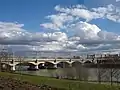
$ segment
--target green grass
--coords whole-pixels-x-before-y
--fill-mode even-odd
[[[62,80],[53,78],[45,77],[30,75],[23,75],[4,72],[0,72],[0,76],[9,77],[24,80],[22,81],[27,81],[31,82],[35,84],[44,84],[54,87],[60,88],[64,88],[66,90],[120,90],[118,86],[113,86],[101,84],[96,84],[84,82],[69,80]]]

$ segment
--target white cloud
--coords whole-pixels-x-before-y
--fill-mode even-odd
[[[115,22],[120,22],[120,11],[119,7],[117,7],[111,4],[110,4],[105,7],[101,7],[89,9],[88,10],[85,6],[81,5],[77,5],[73,7],[69,7],[65,8],[60,6],[59,5],[55,7],[55,10],[59,12],[68,14],[74,16],[84,19],[87,21],[94,20],[92,19],[104,18],[102,19],[106,18]]]
[[[66,34],[61,32],[55,32],[53,33],[49,33],[48,36],[53,40],[62,41],[60,42],[65,41],[68,39]]]
[[[118,22],[119,24],[120,20],[120,8],[115,6],[111,4],[110,4],[105,7],[101,7],[88,9],[88,8],[82,5],[76,5],[75,7],[75,5],[71,7],[62,7],[59,5],[55,6],[55,10],[59,13],[55,14],[46,16],[46,17],[44,18],[49,20],[49,22],[41,24],[39,25],[41,26],[47,30],[58,30],[60,31],[62,29],[66,29],[69,24],[74,23],[77,21],[82,20],[80,19],[84,19],[87,23],[88,22],[94,19],[100,19],[98,18],[104,19],[108,19],[114,22]]]
[[[116,0],[116,2],[119,2],[120,0]]]
[[[44,33],[41,32],[31,33],[24,29],[23,28],[23,24],[13,23],[4,22],[0,22],[0,44],[7,45],[9,45],[9,49],[10,47],[15,49],[18,50],[31,50],[31,47],[32,48],[33,48],[32,51],[33,50],[35,49],[31,46],[32,45],[36,47],[38,47],[40,48],[36,50],[54,50],[62,48],[62,47],[59,43],[66,41],[68,38],[66,34],[67,33],[62,32],[58,32],[46,33],[42,32]],[[22,48],[23,49],[18,49],[18,48]],[[42,48],[39,47],[43,46],[42,47]],[[57,44],[59,45],[56,45]]]
[[[41,42],[56,40],[56,41],[60,41],[64,39],[65,40],[67,40],[67,35],[64,33],[60,32],[46,33],[39,32],[33,33],[28,32],[27,30],[23,29],[23,24],[13,23],[4,22],[0,22],[0,40],[3,41],[3,40],[6,41],[10,41],[10,40],[14,41],[18,40],[18,41],[22,40],[27,42],[28,41],[33,42],[31,41],[35,41],[38,42],[36,41],[40,42],[43,41]]]
[[[42,26],[42,27],[54,30],[58,30],[66,28],[65,27],[64,23],[65,24],[67,22],[73,21],[75,18],[71,17],[73,16],[68,15],[65,13],[61,13],[59,14],[46,16],[46,18],[51,20],[51,23],[44,23],[39,25]]]
[[[63,8],[59,6],[57,6],[56,5],[55,10],[63,13],[69,14],[73,16],[74,16],[85,19],[87,21],[89,21],[95,18],[96,19],[97,18],[101,18],[102,16],[102,15],[95,12],[92,12],[85,7],[86,6],[81,5],[77,5],[76,7],[75,5],[73,9],[73,7],[69,8]]]
[[[54,25],[52,26],[56,26],[55,28],[53,27],[46,27],[44,26],[45,29],[48,29],[59,30],[60,33],[62,28],[63,29],[66,31],[69,38],[68,38],[62,42],[64,48],[64,50],[86,51],[95,50],[100,50],[104,49],[107,50],[111,48],[118,48],[119,41],[120,39],[120,35],[115,34],[115,33],[104,31],[101,28],[94,24],[90,24],[89,21],[96,19],[96,20],[100,18],[103,19],[108,19],[114,22],[120,22],[120,12],[119,8],[114,6],[115,5],[110,4],[105,7],[101,7],[88,9],[88,8],[82,5],[76,5],[69,7],[62,7],[59,5],[56,6],[55,9],[57,12],[57,14],[49,15],[46,18],[51,21],[49,21],[49,22],[41,24],[43,27],[43,24],[45,25],[49,24],[47,23]],[[84,21],[80,20],[83,19],[84,19]],[[70,38],[69,36],[70,33]],[[62,41],[62,39],[60,40]]]
[[[91,40],[99,39],[98,35],[96,34],[101,31],[101,29],[95,25],[94,24],[90,24],[86,22],[81,21],[73,24],[72,24],[68,27],[70,31],[71,30],[72,30],[74,34],[80,37],[80,39],[93,39]]]
[[[92,8],[93,12],[94,10],[95,12],[103,15],[103,18],[109,19],[109,20],[120,23],[120,8],[115,6],[111,4],[107,5],[107,7],[104,7]]]
[[[31,47],[30,50],[39,51],[53,51],[62,50],[63,48],[63,46],[57,42],[48,42],[42,45],[36,46]]]
[[[20,39],[18,40],[26,39],[30,39],[26,37],[30,36],[30,33],[25,31],[23,28],[24,24],[13,23],[7,22],[0,22],[0,39],[3,40],[16,40]]]
[[[3,44],[9,45],[9,48],[15,48],[16,50],[20,50],[20,49],[17,48],[22,48],[21,50],[27,50],[50,51],[50,50],[55,51],[80,51],[78,52],[87,51],[105,50],[114,49],[118,49],[119,45],[120,35],[115,34],[115,33],[104,31],[101,28],[94,24],[90,24],[89,21],[100,18],[103,19],[105,18],[119,23],[120,21],[120,10],[114,6],[113,5],[109,5],[105,7],[101,7],[89,9],[86,7],[82,5],[78,5],[70,7],[62,7],[58,5],[54,8],[57,12],[57,14],[54,14],[44,17],[50,21],[39,25],[42,27],[43,27],[48,30],[54,30],[51,32],[39,32],[31,33],[24,29],[24,24],[15,23],[7,22],[0,22],[0,43]],[[80,19],[84,19],[83,21]],[[62,32],[62,30],[64,31],[66,32]]]
[[[54,30],[60,30],[58,26],[57,28],[57,25],[53,23],[46,23],[39,25],[42,26],[42,27]]]
[[[83,50],[86,49],[88,48],[82,45],[80,43],[77,47],[77,49],[81,50],[82,48]]]
[[[108,7],[103,7],[93,8],[89,10],[87,9],[88,8],[82,5],[78,5],[70,7],[62,7],[59,5],[56,6],[55,9],[58,13],[58,14],[46,16],[48,17],[46,18],[51,20],[51,24],[57,25],[55,24],[58,23],[57,28],[59,28],[59,30],[63,29],[63,27],[65,27],[64,30],[68,31],[68,33],[72,33],[72,35],[76,35],[75,36],[80,38],[81,41],[88,40],[86,41],[91,40],[112,40],[110,39],[114,40],[118,39],[118,36],[120,35],[115,35],[115,34],[111,32],[107,32],[100,29],[97,25],[88,23],[89,22],[85,22],[88,21],[93,19],[102,18],[102,19],[106,18],[115,22],[119,22],[120,21],[119,19],[120,15],[118,14],[120,14],[120,10],[113,5],[112,4],[108,5],[106,6]],[[87,20],[84,22],[85,21],[79,21],[81,20],[77,18],[81,18]],[[45,27],[45,28],[50,29],[49,27]],[[69,16],[70,18],[67,17]],[[60,18],[59,16],[60,14]]]
[[[72,41],[79,41],[80,39],[80,37],[76,36],[72,37],[70,37],[69,40]]]
[[[116,34],[112,32],[102,31],[101,30],[98,34],[99,37],[104,40],[117,40],[117,38],[120,37]]]

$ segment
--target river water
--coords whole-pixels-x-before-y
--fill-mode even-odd
[[[27,71],[26,68],[28,67],[23,67],[21,71],[18,70],[20,69],[17,69],[18,71],[15,72],[25,74],[36,75],[41,76],[54,77],[58,77],[58,76],[62,78],[65,78],[69,76],[70,77],[74,77],[76,78],[79,73],[81,78],[85,78],[87,80],[97,81],[98,80],[98,76],[100,73],[101,81],[103,80],[104,81],[110,81],[111,69],[100,69],[99,72],[97,68],[81,68],[80,70],[80,68],[77,70],[73,68],[64,68],[50,69],[40,69],[36,71]],[[113,78],[112,76],[113,81],[117,81],[117,78],[119,82],[120,80],[120,71],[119,69],[115,69],[111,72],[113,72]]]
[[[29,67],[25,66],[27,67],[24,66],[23,67],[19,68],[21,67],[16,67],[16,72],[19,73],[27,74],[34,75],[42,76],[53,77],[61,76],[61,77],[65,78],[66,74],[68,74],[68,73],[72,76],[77,76],[74,74],[77,74],[77,70],[80,74],[83,74],[81,73],[87,74],[88,78],[90,79],[91,77],[92,80],[96,80],[96,77],[95,77],[97,73],[97,69],[83,68],[82,68],[79,70],[73,69],[75,68],[64,68],[50,69],[40,69],[36,71],[28,71],[27,68]],[[82,70],[83,69],[85,70]]]

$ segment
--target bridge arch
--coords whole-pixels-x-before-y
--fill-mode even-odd
[[[22,63],[17,63],[16,66],[19,65],[28,65],[26,66],[33,65],[37,65],[35,63],[31,62],[20,62]]]
[[[64,68],[69,68],[70,67],[70,63],[65,61],[62,61],[57,63],[57,67]]]
[[[45,69],[45,67],[44,63],[39,63],[38,66],[39,69]]]
[[[48,69],[53,69],[55,64],[52,62],[47,61],[44,63],[44,67]]]
[[[91,64],[93,62],[89,60],[86,61],[84,61],[84,64]]]
[[[75,61],[73,62],[72,63],[72,67],[77,67],[82,65],[83,64],[79,61]]]
[[[34,63],[30,62],[20,62],[22,63],[17,63],[15,66],[16,71],[17,70],[22,70],[20,69],[25,70],[31,70],[35,69],[35,65],[36,66]]]
[[[12,66],[8,63],[1,63],[0,67],[1,65],[0,69],[1,67],[1,70],[6,71],[10,71]]]
[[[95,62],[93,62],[89,60],[88,60],[84,62],[84,66],[86,67],[90,67],[95,64],[93,63]]]

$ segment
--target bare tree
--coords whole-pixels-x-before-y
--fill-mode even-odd
[[[108,73],[109,75],[108,70],[106,67],[104,67],[100,66],[105,64],[104,61],[108,60],[106,58],[106,54],[105,57],[98,57],[97,60],[97,72],[98,82],[101,83],[102,79],[104,82],[107,78],[108,81],[109,79]]]
[[[113,83],[113,77],[117,78],[118,81],[119,76],[118,76],[120,72],[118,72],[118,70],[116,68],[116,63],[118,60],[118,56],[116,55],[104,55],[106,56],[101,58],[97,61],[98,75],[98,81],[100,84],[101,80],[105,79],[103,80],[107,79],[107,82],[109,79],[112,86]]]
[[[0,52],[0,71],[3,71],[4,68],[4,71],[9,71],[10,69],[9,63],[10,63],[12,55],[13,54],[6,49],[2,49]],[[1,63],[4,62],[6,64]],[[4,67],[3,68],[3,66],[4,66]]]
[[[116,71],[114,75],[114,78],[116,78],[117,85],[118,85],[120,77],[120,70],[118,69],[116,69]]]
[[[64,68],[63,71],[66,79],[75,79],[76,72],[74,68]]]

